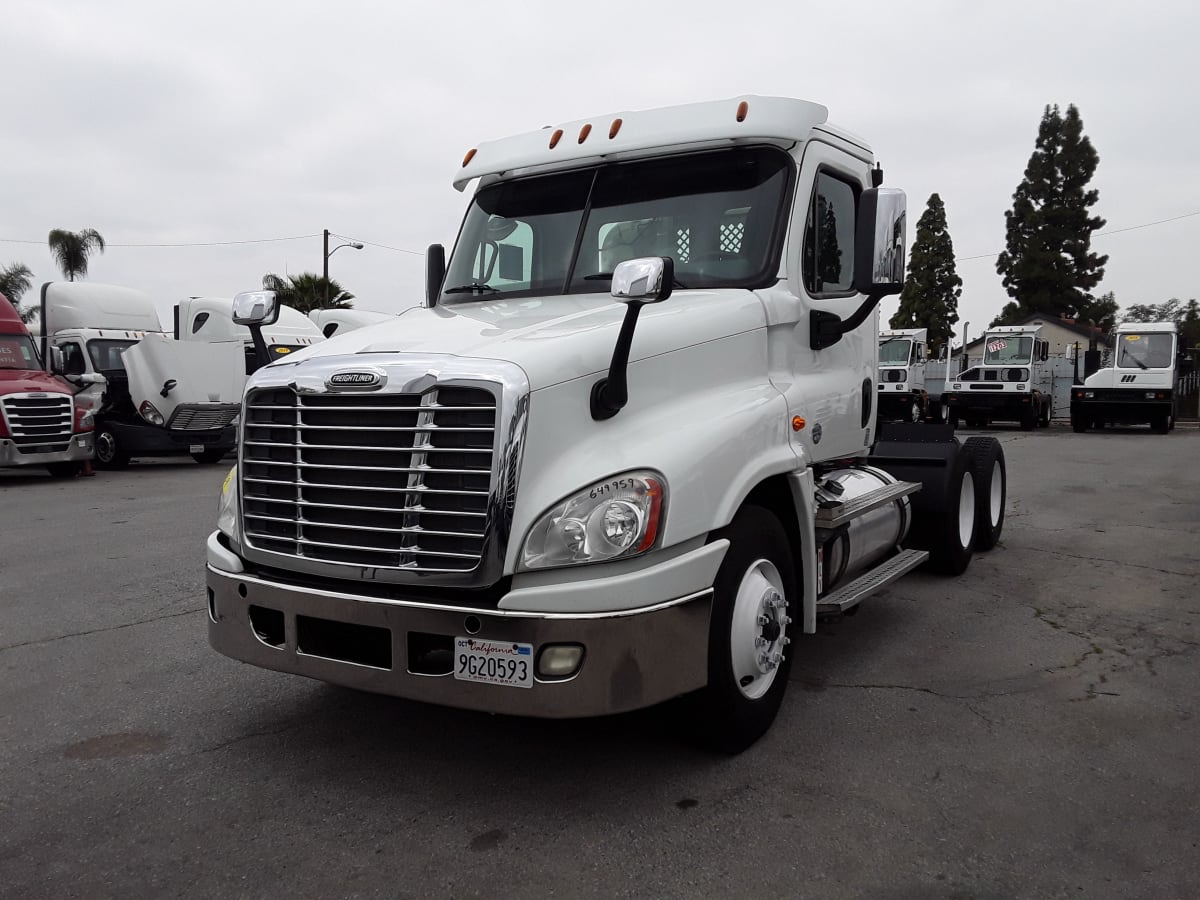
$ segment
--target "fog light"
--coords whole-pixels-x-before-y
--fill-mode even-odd
[[[584,649],[581,645],[547,645],[542,650],[539,656],[537,666],[537,672],[540,677],[559,679],[570,677],[576,673],[582,661]]]

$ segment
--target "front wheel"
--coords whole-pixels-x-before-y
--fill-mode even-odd
[[[98,467],[108,469],[119,469],[127,467],[131,458],[128,451],[124,448],[116,434],[108,426],[104,426],[95,431],[94,443],[95,449],[94,456]]]
[[[731,525],[720,534],[731,542],[715,581],[708,650],[708,685],[688,699],[689,725],[704,745],[729,754],[743,752],[768,730],[778,713],[787,685],[791,661],[788,632],[799,601],[789,543],[782,525],[770,511],[751,505],[740,510]]]
[[[1154,433],[1161,434],[1167,434],[1169,430],[1169,417],[1165,413],[1154,417],[1151,421],[1151,428]]]
[[[60,479],[73,478],[79,471],[80,467],[80,463],[76,462],[58,462],[46,464],[46,469],[53,478]]]
[[[1071,420],[1072,429],[1076,433],[1083,433],[1087,431],[1089,426],[1089,420],[1085,417],[1081,415],[1072,415]]]

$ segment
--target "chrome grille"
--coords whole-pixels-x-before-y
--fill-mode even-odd
[[[180,404],[173,412],[166,426],[172,430],[197,431],[206,431],[222,429],[230,425],[236,418],[240,410],[239,404]]]
[[[443,385],[418,394],[297,393],[289,388],[260,389],[247,395],[241,453],[243,528],[246,541],[255,548],[324,562],[417,572],[472,572],[483,557],[496,437],[496,397],[487,389]]]
[[[73,399],[65,394],[34,396],[27,394],[13,394],[3,398],[3,411],[11,439],[25,452],[50,452],[67,447],[71,439],[73,422]]]

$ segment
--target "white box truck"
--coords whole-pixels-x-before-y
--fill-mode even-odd
[[[1041,337],[1041,325],[997,326],[988,329],[983,340],[984,353],[981,365],[971,367],[954,377],[948,375],[941,400],[948,410],[950,423],[956,426],[963,420],[970,427],[981,427],[995,421],[1015,422],[1024,430],[1049,426],[1052,412],[1051,372],[1048,364],[1049,343]]]
[[[672,108],[598,116],[481,145],[467,153],[453,184],[477,183],[452,254],[429,248],[426,307],[292,354],[252,375],[244,398],[238,463],[221,492],[217,529],[207,540],[208,640],[222,654],[259,666],[433,703],[501,713],[562,718],[616,713],[679,698],[683,725],[713,747],[737,752],[765,733],[781,704],[792,660],[822,613],[842,612],[922,564],[956,574],[1001,536],[1006,480],[1003,453],[991,437],[959,443],[948,426],[875,426],[878,301],[903,286],[904,193],[878,186],[883,177],[864,141],[828,123],[825,107],[796,99],[744,97]],[[234,301],[241,321],[269,323],[275,297],[254,291]]]
[[[1179,362],[1177,325],[1173,322],[1125,323],[1118,325],[1114,333],[1115,345],[1111,366],[1100,369],[1085,379],[1083,384],[1071,388],[1071,423],[1075,432],[1080,433],[1109,424],[1147,424],[1155,433],[1166,434],[1175,424]]]

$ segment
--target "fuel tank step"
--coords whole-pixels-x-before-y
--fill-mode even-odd
[[[815,515],[815,524],[818,529],[831,529],[836,528],[872,510],[902,497],[919,491],[922,487],[921,483],[901,481],[883,486],[844,502],[835,503],[818,509]]]
[[[850,582],[835,589],[818,600],[817,613],[824,614],[844,612],[858,604],[868,596],[895,581],[927,560],[929,555],[925,550],[908,549],[904,550]]]

